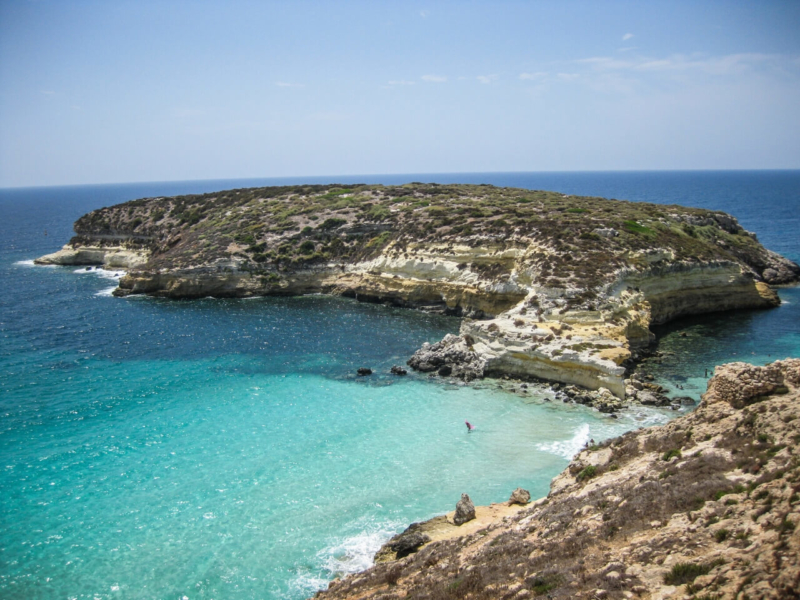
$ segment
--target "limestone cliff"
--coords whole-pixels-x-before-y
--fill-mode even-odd
[[[200,195],[142,199],[91,212],[75,222],[76,236],[64,250],[38,260],[58,264],[104,264],[129,268],[115,295],[140,294],[180,298],[326,293],[465,316],[461,337],[482,360],[481,374],[507,374],[560,381],[594,389],[605,388],[621,399],[625,396],[624,374],[632,356],[653,340],[648,326],[684,315],[723,310],[775,306],[780,302],[768,284],[792,283],[800,278],[799,266],[765,249],[730,216],[720,212],[490,186],[411,184],[400,186],[302,186],[244,189]]]
[[[503,600],[537,598],[614,599],[788,599],[800,596],[800,359],[786,359],[761,368],[738,362],[717,367],[698,409],[663,426],[632,432],[582,451],[552,483],[550,495],[524,508],[494,506],[478,510],[478,518],[458,528],[443,516],[418,526],[410,533],[423,536],[407,556],[398,559],[385,547],[380,556],[385,561],[366,571],[331,583],[327,591],[318,593],[319,600],[405,599],[448,599]]]

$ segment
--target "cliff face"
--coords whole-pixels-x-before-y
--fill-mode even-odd
[[[178,298],[328,293],[466,316],[462,334],[483,361],[483,372],[540,377],[596,389],[603,387],[622,399],[625,393],[623,376],[628,359],[653,339],[648,326],[683,315],[737,308],[771,307],[780,302],[768,284],[798,281],[800,267],[765,249],[729,215],[712,211],[486,186],[408,184],[404,186],[304,186],[234,190],[205,195],[142,199],[88,213],[74,224],[77,235],[63,251],[38,260],[58,264],[102,263],[130,268],[115,295],[146,294]]]
[[[468,522],[461,537],[456,536],[459,528],[441,517],[415,528],[433,539],[405,558],[384,563],[332,584],[316,597],[334,600],[416,598],[420,599],[629,598],[717,598],[786,599],[800,596],[800,359],[786,359],[761,368],[738,362],[717,368],[698,409],[662,427],[636,431],[581,452],[552,484],[549,496],[518,511],[493,505],[483,511],[483,520]]]

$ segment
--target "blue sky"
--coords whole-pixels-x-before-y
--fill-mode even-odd
[[[14,186],[278,176],[487,171],[771,168],[800,168],[800,2],[503,2],[388,2],[98,1],[0,0],[0,187]]]

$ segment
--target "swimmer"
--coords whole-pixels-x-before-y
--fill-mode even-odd
[[[468,430],[468,432],[471,432],[474,428],[474,427],[469,421],[465,421],[466,426]]]

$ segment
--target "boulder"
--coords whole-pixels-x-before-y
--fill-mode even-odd
[[[484,377],[485,361],[474,352],[466,339],[449,333],[443,340],[434,344],[425,344],[406,362],[412,369],[423,372],[436,372],[444,376],[452,376],[468,381]],[[444,373],[441,372],[444,367]]]
[[[402,532],[394,536],[380,548],[374,557],[376,563],[387,562],[403,558],[417,551],[423,545],[431,541],[430,536],[425,532],[427,528],[444,520],[444,516],[440,516],[425,522],[417,523],[413,523],[406,529]]]
[[[402,376],[407,375],[407,370],[401,366],[395,365],[390,368],[390,373],[395,375]]]
[[[360,376],[367,376],[372,374],[373,372],[370,368],[362,367],[357,369],[357,375]]]
[[[605,238],[614,238],[619,236],[619,232],[613,228],[597,228],[593,230],[595,234]]]
[[[639,391],[636,397],[639,402],[644,405],[659,406],[669,406],[671,403],[670,399],[664,395],[648,391]]]
[[[508,502],[510,504],[516,504],[525,505],[530,502],[530,492],[522,488],[516,488],[512,493]]]
[[[459,526],[467,522],[476,518],[476,514],[474,505],[468,495],[465,493],[461,495],[461,500],[457,503],[454,517],[452,518],[455,525]]]

